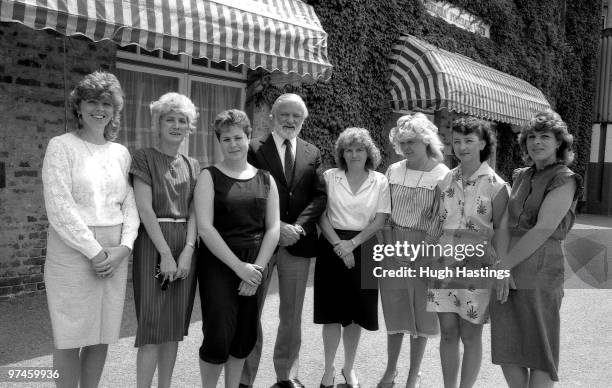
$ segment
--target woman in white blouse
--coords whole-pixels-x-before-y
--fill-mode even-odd
[[[104,365],[109,344],[117,341],[119,337],[127,277],[128,258],[137,234],[139,223],[133,192],[128,180],[131,157],[126,147],[113,142],[119,127],[119,118],[123,103],[123,94],[116,76],[103,72],[95,72],[84,77],[70,94],[69,104],[78,122],[78,129],[51,139],[46,150],[42,173],[45,202],[49,223],[44,279],[54,339],[53,366],[60,373],[55,383],[60,387],[94,387],[98,385]]]
[[[366,129],[358,128],[347,128],[340,135],[335,145],[336,168],[325,171],[324,175],[328,195],[327,208],[319,223],[322,233],[319,240],[314,282],[314,323],[324,324],[322,330],[325,358],[325,369],[320,387],[330,387],[334,385],[334,359],[342,333],[345,356],[342,374],[349,387],[359,387],[353,365],[362,328],[369,330],[378,330],[378,298],[377,283],[372,277],[373,263],[371,256],[375,233],[381,229],[391,209],[388,184],[384,175],[374,171],[380,162],[380,153]]]

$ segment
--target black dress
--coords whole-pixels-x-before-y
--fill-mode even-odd
[[[225,363],[230,355],[236,358],[245,358],[254,347],[257,337],[258,313],[257,294],[252,296],[238,296],[238,290],[241,280],[228,266],[210,252],[202,241],[198,253],[198,276],[201,301],[204,338],[199,352],[201,360],[215,364]],[[211,175],[214,187],[214,214],[213,225],[236,256],[244,262],[253,263],[256,259],[265,231],[265,220],[267,200],[270,188],[270,174],[260,169],[252,179],[237,179],[227,176],[214,166],[206,168]],[[262,291],[260,286],[257,293]]]

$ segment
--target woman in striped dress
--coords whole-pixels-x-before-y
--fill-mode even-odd
[[[390,133],[389,138],[398,154],[403,155],[405,159],[390,166],[386,173],[390,186],[392,211],[383,230],[385,244],[408,243],[434,242],[439,234],[439,223],[434,220],[438,195],[436,188],[438,183],[449,170],[441,161],[443,160],[443,145],[437,134],[437,127],[421,113],[401,117]],[[388,358],[386,370],[377,388],[389,388],[395,386],[393,381],[397,373],[397,362],[405,332],[411,336],[411,352],[410,367],[406,387],[415,387],[420,377],[419,370],[428,337],[436,336],[439,332],[438,321],[435,313],[426,312],[426,297],[427,287],[426,280],[415,277],[381,277],[380,282],[381,299],[388,337],[387,348]],[[422,265],[422,257],[413,258],[396,256],[383,259],[382,264],[384,269],[395,270],[405,267],[416,268]]]
[[[179,154],[179,149],[183,141],[191,132],[197,118],[196,108],[186,96],[175,93],[167,93],[151,104],[152,126],[159,136],[158,147],[135,150],[130,173],[133,179],[136,202],[142,223],[134,249],[133,281],[136,311],[138,326],[135,345],[138,349],[137,362],[137,387],[151,387],[154,371],[158,367],[158,386],[169,388],[179,343],[188,332],[196,286],[195,263],[193,259],[196,237],[196,224],[192,206],[192,199],[199,168],[198,160]]]

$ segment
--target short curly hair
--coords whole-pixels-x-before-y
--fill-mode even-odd
[[[252,130],[249,118],[245,112],[238,109],[229,109],[231,110],[226,110],[220,113],[216,116],[213,124],[216,137],[219,140],[222,132],[226,130],[231,126],[237,126],[243,130],[246,135],[249,139],[251,138]]]
[[[489,159],[493,149],[495,149],[497,142],[494,134],[491,128],[491,124],[487,121],[473,117],[465,117],[454,120],[452,124],[452,131],[465,135],[476,134],[480,140],[485,141],[485,146],[480,152],[480,161],[483,162]]]
[[[153,132],[159,134],[159,123],[163,116],[170,113],[176,113],[184,115],[187,119],[190,132],[194,130],[198,115],[197,109],[191,100],[187,96],[173,92],[162,95],[158,100],[152,102],[150,105],[151,119],[151,125]]]
[[[101,71],[97,71],[84,76],[70,93],[68,103],[73,114],[78,123],[78,131],[82,130],[82,125],[79,111],[81,102],[93,99],[98,100],[109,98],[113,106],[113,116],[111,120],[104,130],[104,138],[109,141],[115,141],[119,129],[120,119],[120,114],[123,108],[124,102],[124,94],[120,84],[116,76],[110,73]]]
[[[522,128],[519,137],[519,143],[523,158],[527,164],[532,165],[534,162],[527,150],[527,141],[528,135],[534,132],[544,132],[549,131],[553,133],[556,139],[560,144],[556,154],[557,160],[565,165],[569,165],[574,159],[574,153],[572,149],[573,141],[573,137],[568,131],[567,124],[562,120],[560,115],[549,109],[538,113]]]
[[[365,165],[367,169],[375,170],[379,165],[381,161],[381,156],[380,151],[372,139],[368,130],[363,128],[349,127],[344,130],[339,136],[335,144],[335,161],[337,166],[342,169],[347,170],[348,167],[343,154],[345,149],[355,144],[361,145],[366,149],[367,157]]]
[[[411,115],[404,115],[397,120],[397,126],[390,130],[389,139],[393,146],[396,153],[403,156],[401,149],[400,142],[415,139],[419,140],[427,146],[427,154],[433,161],[441,162],[445,159],[443,154],[444,146],[438,135],[438,129],[423,113],[416,113]]]

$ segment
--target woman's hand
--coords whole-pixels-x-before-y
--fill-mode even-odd
[[[171,282],[176,279],[177,267],[176,261],[170,252],[164,254],[160,254],[160,273],[162,277],[162,281],[167,279]]]
[[[113,271],[113,267],[112,267],[106,251],[102,249],[98,254],[91,259],[91,263],[94,271],[97,277],[102,278],[112,276]]]
[[[354,256],[352,252],[351,252],[346,255],[341,257],[346,267],[349,269],[353,268],[355,265],[355,261]]]
[[[263,267],[253,264],[246,263],[242,263],[237,269],[236,273],[243,281],[249,285],[253,286],[257,286],[261,283],[262,279],[262,275]]]
[[[508,298],[509,293],[509,289],[515,289],[516,286],[511,274],[509,276],[502,279],[497,280],[496,284],[497,300],[502,304],[506,302]]]
[[[257,285],[254,286],[250,285],[244,281],[241,281],[241,282],[238,289],[240,297],[241,296],[254,296],[259,286]]]
[[[130,250],[126,246],[120,245],[121,246],[105,248],[104,249],[107,254],[108,259],[113,271],[114,272],[125,258],[127,258],[130,254]]]
[[[177,265],[176,278],[183,279],[190,275],[191,270],[192,258],[193,258],[194,250],[192,246],[186,245],[182,251],[177,261]]]
[[[341,240],[334,245],[334,251],[336,255],[342,258],[343,258],[349,254],[352,254],[352,252],[355,247],[355,245],[349,240]]]

